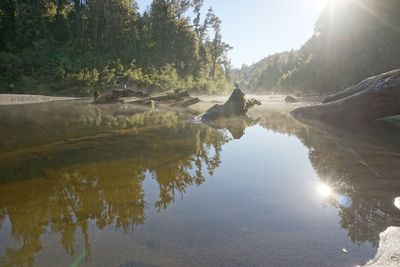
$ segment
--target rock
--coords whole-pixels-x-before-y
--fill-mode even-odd
[[[373,120],[389,116],[400,115],[400,69],[398,69],[369,78],[354,86],[347,89],[342,92],[329,96],[324,100],[322,104],[298,108],[291,113],[296,118],[302,120],[315,120],[335,124],[343,124],[366,123]]]
[[[291,96],[287,96],[285,99],[285,103],[298,103],[298,102],[295,98]]]
[[[378,251],[374,259],[369,262],[363,266],[370,267],[391,267],[400,266],[400,227],[388,227],[385,231],[380,234],[380,239]]]
[[[261,102],[255,99],[245,100],[245,95],[236,84],[236,87],[227,101],[222,105],[218,105],[220,104],[215,105],[207,111],[201,116],[201,120],[204,122],[215,120],[222,118],[226,118],[238,116],[245,115],[250,108],[256,105],[261,105]]]

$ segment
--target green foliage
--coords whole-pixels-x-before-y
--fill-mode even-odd
[[[400,33],[399,29],[400,21],[400,2],[392,0],[353,0],[351,1],[332,1],[324,10],[316,23],[314,35],[298,50],[271,55],[252,66],[243,66],[241,70],[236,70],[234,74],[235,78],[241,85],[249,90],[257,92],[300,92],[304,94],[328,94],[339,91],[366,78],[400,67]]]
[[[69,77],[74,80],[85,83],[84,84],[84,85],[89,87],[95,84],[99,81],[99,73],[97,69],[95,68],[94,68],[91,70],[90,70],[86,68],[84,69],[82,69],[79,73],[75,74],[71,74]]]
[[[182,81],[179,78],[176,68],[175,68],[171,65],[166,64],[168,65],[163,66],[160,70],[156,70],[152,73],[150,75],[150,80],[151,78],[153,84],[158,88],[160,88],[164,91],[173,88],[181,89],[183,84],[182,85]]]
[[[111,1],[95,0],[81,1],[77,0],[47,1],[19,1],[7,0],[0,3],[0,91],[6,91],[38,93],[49,92],[58,94],[70,91],[74,94],[87,94],[90,88],[102,88],[121,86],[130,83],[143,89],[150,88],[160,90],[182,89],[197,90],[201,89],[205,92],[226,89],[230,65],[225,53],[231,48],[223,42],[220,29],[221,20],[210,9],[204,22],[200,22],[203,0],[153,0],[150,9],[143,14],[139,14],[136,2],[131,0],[115,0]],[[193,25],[188,16],[192,11],[196,16]],[[43,91],[38,91],[38,86],[32,87],[32,84],[40,85]],[[11,89],[10,84],[19,85]],[[28,76],[29,84],[24,82]],[[206,36],[212,36],[211,40]]]

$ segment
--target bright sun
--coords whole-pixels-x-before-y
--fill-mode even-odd
[[[318,193],[321,197],[325,198],[329,197],[332,193],[333,192],[332,188],[328,185],[324,183],[319,183],[316,188],[316,189]]]

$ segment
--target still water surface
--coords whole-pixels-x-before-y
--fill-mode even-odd
[[[373,127],[361,135],[316,130],[292,119],[287,112],[276,109],[257,109],[248,117],[220,123],[212,127],[192,121],[189,116],[172,111],[140,110],[122,105],[95,107],[83,102],[67,102],[4,107],[0,110],[0,266],[300,266],[352,266],[363,264],[374,257],[379,240],[379,233],[391,225],[400,225],[400,212],[392,205],[395,195],[400,192],[399,174],[399,145],[395,138],[383,138]]]

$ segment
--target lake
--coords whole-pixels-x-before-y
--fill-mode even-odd
[[[213,266],[361,266],[374,257],[379,243],[379,234],[391,225],[400,226],[400,212],[393,204],[394,198],[400,195],[400,147],[397,128],[385,122],[362,129],[341,131],[327,127],[317,128],[308,126],[293,119],[285,108],[261,107],[249,112],[249,116],[223,121],[210,126],[200,123],[184,112],[142,109],[124,105],[93,106],[84,101],[50,103],[0,107],[0,265],[6,266]]]

